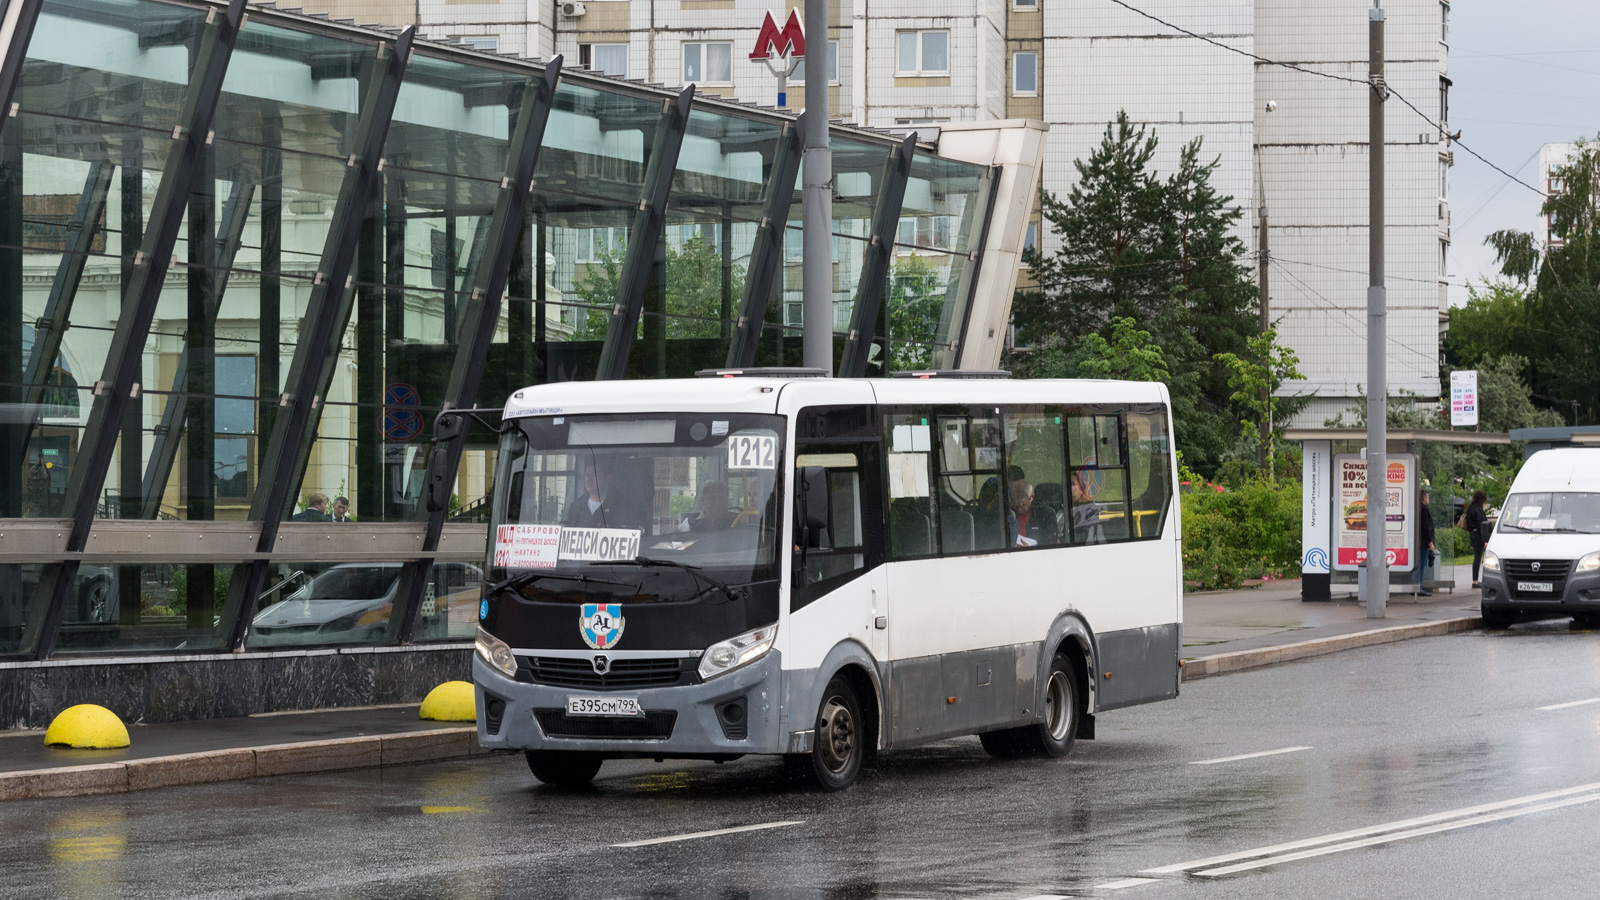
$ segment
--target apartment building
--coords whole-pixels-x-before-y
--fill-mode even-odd
[[[1264,212],[1270,234],[1270,313],[1282,339],[1298,353],[1306,380],[1286,389],[1316,395],[1299,420],[1312,425],[1350,408],[1364,392],[1367,264],[1367,73],[1369,0],[834,0],[827,43],[832,116],[877,129],[1003,118],[1041,119],[1048,127],[1042,188],[1060,196],[1077,177],[1072,162],[1090,153],[1119,109],[1152,129],[1160,141],[1156,167],[1169,170],[1183,144],[1198,137],[1220,161],[1214,184],[1247,211],[1238,235],[1254,255]],[[703,91],[750,103],[776,104],[778,83],[765,64],[748,59],[767,12],[782,20],[799,0],[775,7],[766,0],[556,0],[543,4],[419,0],[411,19],[383,4],[365,13],[418,22],[427,37],[456,39],[511,55],[565,54],[568,60],[621,77],[668,84],[695,82]],[[1388,84],[1422,113],[1393,98],[1387,103],[1389,388],[1428,401],[1439,397],[1438,361],[1447,308],[1445,263],[1450,235],[1447,55],[1449,3],[1442,0],[1385,0]],[[334,0],[328,11],[361,19],[367,0]],[[1052,250],[1052,237],[1036,221],[1027,238]],[[803,104],[799,80],[791,78],[790,107]]]

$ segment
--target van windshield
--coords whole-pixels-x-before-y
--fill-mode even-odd
[[[641,569],[604,566],[644,559],[697,567],[720,581],[735,584],[777,578],[777,532],[780,519],[783,419],[769,415],[718,413],[637,414],[521,418],[503,437],[498,457],[491,530],[490,567],[495,581],[527,571],[547,570],[551,576],[637,582],[645,574]],[[664,585],[652,589],[658,599],[684,599]],[[695,582],[682,571],[666,581],[684,583],[692,593]]]
[[[1502,509],[1498,530],[1517,533],[1561,533],[1600,534],[1600,493],[1573,492],[1516,493],[1509,497]]]

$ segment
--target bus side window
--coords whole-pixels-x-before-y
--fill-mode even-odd
[[[1005,422],[1008,453],[1008,494],[1011,513],[1008,522],[1013,547],[1050,546],[1066,543],[1067,490],[1063,457],[1062,416],[1042,407],[1014,407],[1007,409]]]
[[[865,569],[866,562],[862,499],[861,454],[830,448],[825,452],[801,452],[796,459],[795,537],[797,570],[803,571],[803,585],[812,585]]]
[[[1068,464],[1071,469],[1068,485],[1068,507],[1067,520],[1072,544],[1089,544],[1127,540],[1131,535],[1128,495],[1128,475],[1122,452],[1121,416],[1115,413],[1079,412],[1068,417],[1066,423]]]
[[[1171,496],[1171,457],[1164,410],[1158,409],[1150,412],[1129,412],[1126,421],[1132,504],[1132,530],[1134,539],[1152,539],[1161,536]]]
[[[939,551],[934,536],[936,510],[932,500],[930,469],[932,450],[932,429],[926,417],[912,415],[892,414],[884,417],[884,427],[888,445],[887,459],[888,531],[890,558],[897,559],[931,556]]]

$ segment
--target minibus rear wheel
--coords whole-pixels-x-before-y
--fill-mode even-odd
[[[535,778],[546,784],[567,787],[577,787],[589,784],[600,770],[603,760],[599,754],[569,751],[542,751],[528,750],[526,754],[528,765]]]

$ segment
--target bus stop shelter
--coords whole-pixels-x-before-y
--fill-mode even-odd
[[[1365,558],[1365,429],[1352,427],[1286,428],[1284,438],[1301,446],[1303,471],[1302,526],[1302,601],[1331,601],[1335,583],[1356,589],[1357,569]],[[1512,439],[1508,433],[1455,430],[1390,428],[1386,448],[1391,460],[1391,470],[1385,477],[1391,488],[1383,520],[1393,534],[1390,544],[1391,591],[1401,593],[1454,588],[1454,580],[1441,578],[1440,562],[1452,559],[1458,549],[1437,540],[1437,558],[1419,552],[1416,515],[1423,490],[1433,492],[1430,512],[1438,532],[1451,527],[1457,517],[1456,504],[1466,499],[1455,485],[1429,486],[1429,448],[1441,445],[1508,446]],[[1415,579],[1415,565],[1423,566],[1422,580]]]

